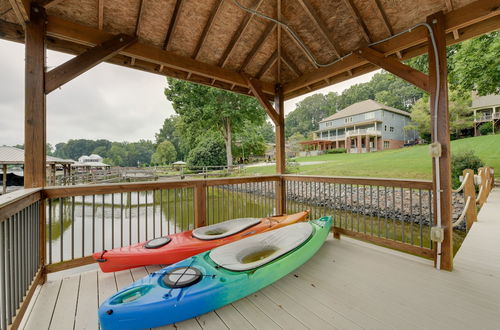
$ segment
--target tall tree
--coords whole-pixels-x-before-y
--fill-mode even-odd
[[[266,114],[255,99],[250,97],[241,95],[223,90],[192,83],[171,78],[167,78],[168,86],[165,90],[165,94],[168,100],[172,102],[175,111],[181,118],[184,125],[183,135],[195,139],[200,136],[205,132],[211,130],[217,130],[223,135],[226,152],[227,165],[232,167],[233,161],[232,151],[233,137],[234,133],[240,131],[243,127],[245,122],[257,125],[261,125],[265,122]]]
[[[155,134],[156,142],[157,146],[164,141],[170,141],[175,148],[178,158],[180,159],[184,158],[184,154],[183,149],[181,145],[181,125],[182,127],[181,118],[177,115],[172,115],[164,120],[163,126],[161,128],[159,132]]]
[[[166,140],[160,143],[159,143],[154,154],[152,155],[151,162],[155,164],[163,165],[165,164],[169,164],[175,161],[177,157],[177,153],[175,147],[170,141]]]

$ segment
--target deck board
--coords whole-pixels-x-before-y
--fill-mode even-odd
[[[98,275],[96,271],[82,273],[80,277],[80,286],[78,294],[78,303],[76,312],[74,329],[79,330],[89,330],[98,328],[98,319],[97,315],[98,301]]]
[[[213,312],[173,325],[164,326],[156,329],[306,329],[498,329],[500,321],[500,268],[500,242],[500,190],[494,189],[455,258],[455,270],[451,272],[434,270],[430,261],[348,238],[337,240],[329,238],[319,252],[300,268],[271,285],[256,293]],[[54,276],[38,290],[32,308],[23,321],[26,329],[72,329],[70,314],[74,314],[74,329],[98,329],[97,312],[98,304],[118,290],[148,274],[159,270],[161,266],[148,266],[120,272],[105,274],[95,269],[81,274]]]

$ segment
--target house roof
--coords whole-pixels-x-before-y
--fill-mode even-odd
[[[490,94],[491,95],[481,96],[473,100],[471,108],[475,109],[476,108],[480,108],[492,106],[496,106],[500,105],[500,95]]]
[[[325,122],[331,120],[343,118],[359,114],[361,114],[377,110],[381,110],[381,109],[385,110],[404,115],[409,117],[410,115],[408,112],[391,107],[382,104],[370,99],[363,101],[351,105],[347,107],[328,117],[321,120],[321,122]]]
[[[18,148],[6,146],[0,146],[0,164],[24,164],[24,150]],[[55,157],[50,156],[46,156],[46,164],[70,164],[75,162],[72,160],[67,160]]]

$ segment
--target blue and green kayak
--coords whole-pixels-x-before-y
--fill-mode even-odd
[[[103,329],[139,329],[150,328],[182,321],[214,310],[245,297],[275,282],[300,266],[312,257],[320,248],[326,239],[332,224],[332,217],[324,217],[319,219],[290,225],[283,228],[249,237],[197,255],[176,263],[151,274],[134,283],[106,300],[100,307],[99,312],[100,323]]]

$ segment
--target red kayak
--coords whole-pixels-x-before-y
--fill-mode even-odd
[[[172,264],[208,250],[260,233],[279,228],[295,223],[306,220],[309,212],[305,211],[289,215],[264,218],[243,218],[231,220],[183,232],[157,238],[130,246],[94,253],[93,258],[98,262],[102,272],[112,272],[149,265],[166,264]]]

